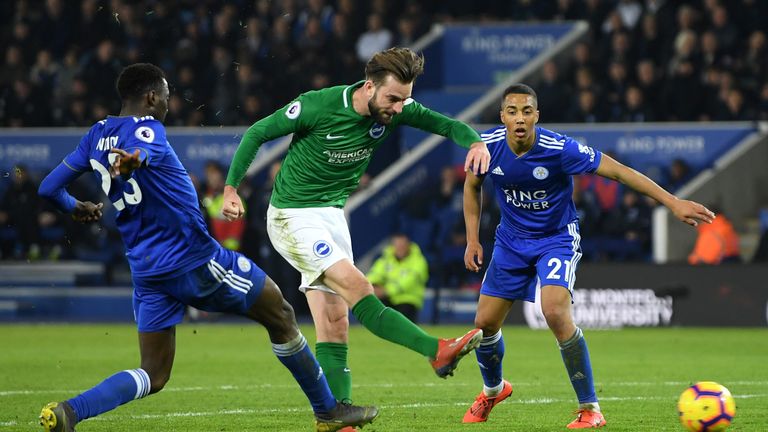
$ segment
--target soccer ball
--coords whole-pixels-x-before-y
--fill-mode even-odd
[[[681,395],[678,401],[679,420],[688,431],[697,432],[725,431],[731,423],[735,415],[735,401],[727,388],[715,382],[704,381],[687,388]]]

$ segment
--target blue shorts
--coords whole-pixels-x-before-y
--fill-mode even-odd
[[[171,277],[155,278],[133,278],[134,291],[133,296],[134,315],[140,332],[148,332],[159,331],[177,325],[183,320],[186,305],[202,310],[212,312],[223,312],[244,315],[258,298],[264,286],[266,274],[249,259],[241,254],[219,246],[213,257],[206,263],[186,273]]]
[[[574,222],[569,224],[556,234],[539,238],[516,238],[502,245],[497,239],[490,262],[484,277],[480,293],[485,295],[513,300],[523,300],[534,303],[538,281],[542,286],[549,285],[563,286],[572,293],[575,280],[575,273],[581,254],[578,223]]]

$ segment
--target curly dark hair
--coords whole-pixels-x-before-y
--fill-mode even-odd
[[[122,100],[130,100],[138,98],[151,90],[160,91],[166,74],[158,67],[149,63],[137,63],[126,67],[123,69],[117,79],[116,87],[119,95]]]

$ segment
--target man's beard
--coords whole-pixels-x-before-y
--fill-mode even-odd
[[[376,93],[368,102],[368,106],[371,116],[376,122],[380,124],[387,125],[391,123],[394,113],[387,115],[386,111],[382,109],[374,102],[376,95]]]

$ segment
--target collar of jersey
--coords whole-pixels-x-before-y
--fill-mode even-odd
[[[353,106],[352,95],[356,89],[362,86],[365,82],[365,80],[361,80],[348,86],[343,90],[342,95],[342,100],[345,108],[349,109],[356,114],[360,116],[360,114],[355,111]]]

